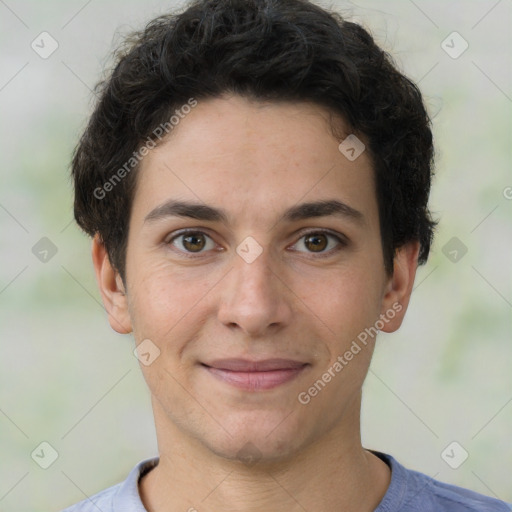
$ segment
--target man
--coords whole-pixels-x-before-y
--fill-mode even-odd
[[[80,226],[93,237],[93,260],[100,289],[112,328],[121,333],[133,333],[142,370],[151,393],[160,456],[137,464],[125,481],[66,510],[70,511],[244,511],[378,512],[391,511],[509,511],[506,503],[437,481],[403,467],[390,455],[362,448],[360,436],[361,389],[368,370],[378,331],[392,332],[399,328],[407,309],[417,266],[427,260],[435,224],[428,211],[433,149],[430,122],[417,87],[399,71],[363,28],[304,0],[199,0],[180,14],[159,17],[128,42],[109,78],[102,84],[101,97],[74,155],[75,216]]]

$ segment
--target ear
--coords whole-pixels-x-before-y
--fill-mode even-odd
[[[128,303],[123,282],[119,274],[112,266],[108,255],[104,245],[98,234],[93,238],[92,247],[92,257],[97,281],[104,305],[107,312],[111,327],[117,332],[121,334],[126,334],[132,332],[131,320],[129,314],[128,307]]]
[[[381,330],[388,333],[396,331],[401,325],[407,309],[411,295],[418,263],[418,257],[420,246],[419,241],[413,241],[405,244],[396,251],[393,264],[393,275],[389,277],[386,287],[382,303],[381,316],[383,320],[384,326]]]

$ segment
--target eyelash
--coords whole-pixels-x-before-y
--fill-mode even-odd
[[[322,234],[333,238],[338,242],[338,246],[327,251],[322,251],[317,253],[309,251],[308,253],[315,256],[317,258],[327,257],[340,250],[348,246],[348,240],[343,235],[337,234],[325,229],[320,229],[316,230],[312,230],[301,233],[301,234],[295,245],[301,240],[311,235],[320,235]],[[175,235],[164,243],[167,245],[172,246],[174,241],[179,238],[191,234],[199,234],[204,235],[213,241],[212,237],[203,231],[195,229],[186,229],[173,234]],[[178,252],[188,258],[195,258],[200,257],[203,253],[203,251],[195,253],[181,250],[182,249],[177,249]],[[303,251],[294,251],[297,252],[305,252]]]

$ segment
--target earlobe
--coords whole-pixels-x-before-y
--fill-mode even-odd
[[[119,274],[114,268],[111,263],[107,252],[103,243],[97,234],[92,241],[92,257],[97,281],[105,308],[107,312],[111,327],[117,332],[121,334],[126,334],[132,332],[131,320],[129,315],[127,297],[123,282]]]
[[[413,286],[418,263],[418,257],[420,245],[418,241],[415,241],[406,243],[395,252],[393,275],[390,276],[382,303],[381,317],[385,325],[381,330],[385,332],[395,332],[401,325],[407,309],[412,291]]]

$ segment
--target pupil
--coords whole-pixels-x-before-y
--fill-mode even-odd
[[[183,243],[185,247],[188,251],[189,250],[193,252],[197,252],[201,250],[204,246],[204,237],[201,236],[203,235],[196,236],[198,235],[186,235],[184,238]]]
[[[319,252],[325,249],[325,248],[327,244],[325,235],[310,235],[306,240],[306,244],[312,244],[312,247],[311,247],[314,252]]]

